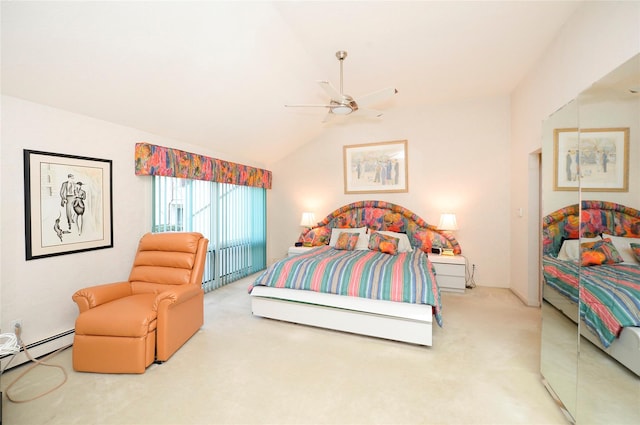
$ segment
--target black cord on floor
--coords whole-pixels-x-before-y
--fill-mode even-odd
[[[466,275],[465,280],[466,284],[466,288],[472,289],[476,287],[476,284],[474,279],[475,271],[475,264],[472,264],[472,268],[470,273],[469,268],[468,261],[466,262],[465,273]]]

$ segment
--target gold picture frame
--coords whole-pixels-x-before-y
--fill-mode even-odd
[[[399,140],[355,145],[347,145],[343,147],[344,181],[344,194],[379,193],[397,193],[408,192],[408,165],[407,140]]]
[[[629,128],[597,128],[587,129],[565,128],[554,130],[554,190],[559,191],[578,191],[577,190],[597,192],[628,192],[629,134]]]

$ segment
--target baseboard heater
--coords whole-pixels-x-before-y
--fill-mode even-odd
[[[32,358],[38,358],[51,353],[59,349],[71,346],[73,343],[74,330],[72,329],[36,342],[30,343],[25,346]],[[10,369],[30,361],[23,349],[21,348],[20,353],[16,354],[14,359],[12,360],[13,355],[9,354],[0,357],[0,370],[4,371],[7,366]]]

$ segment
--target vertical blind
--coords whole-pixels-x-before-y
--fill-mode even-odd
[[[207,292],[266,268],[266,189],[262,188],[215,182],[171,177],[153,176],[153,232],[178,231],[192,231],[199,232],[209,239],[209,246],[203,281],[203,287]]]

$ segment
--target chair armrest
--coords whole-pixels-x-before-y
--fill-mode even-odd
[[[203,290],[200,286],[189,284],[177,285],[173,288],[162,292],[157,295],[154,305],[154,310],[158,311],[161,304],[166,304],[166,309],[172,304],[179,304],[203,292]]]
[[[84,288],[76,291],[72,297],[73,300],[78,306],[80,313],[110,301],[132,295],[132,290],[129,282],[117,282]]]

